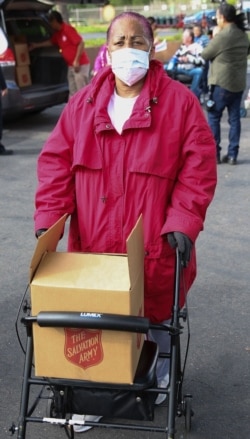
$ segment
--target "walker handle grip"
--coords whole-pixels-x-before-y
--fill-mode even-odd
[[[58,327],[98,329],[123,331],[127,332],[144,333],[148,332],[150,325],[150,320],[144,317],[131,316],[93,312],[57,312],[49,311],[47,312],[39,312],[36,317],[30,317],[30,319],[34,319],[40,327]]]

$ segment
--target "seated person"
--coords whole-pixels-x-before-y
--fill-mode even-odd
[[[194,37],[194,41],[195,43],[199,43],[203,48],[207,46],[210,40],[209,39],[208,35],[205,34],[202,29],[201,25],[196,24],[193,28]]]
[[[193,28],[194,36],[194,42],[199,44],[204,48],[207,46],[210,40],[208,36],[204,33],[201,25],[196,24]],[[203,96],[203,100],[208,93],[208,77],[209,63],[207,60],[203,68],[203,74],[201,80],[201,87]]]
[[[192,79],[191,86],[191,91],[200,99],[201,90],[200,86],[201,82],[201,78],[203,74],[203,66],[206,64],[201,55],[203,48],[200,44],[194,42],[194,32],[190,29],[186,29],[183,31],[182,44],[176,52],[169,62],[164,68],[168,71],[175,69],[177,75],[180,74],[188,76]]]

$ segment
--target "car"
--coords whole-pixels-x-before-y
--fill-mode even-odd
[[[0,0],[0,65],[2,69],[8,89],[8,93],[2,97],[2,115],[4,119],[12,119],[24,114],[32,112],[38,112],[52,106],[62,104],[66,102],[68,98],[67,66],[56,46],[44,47],[29,52],[28,47],[29,43],[34,42],[40,42],[49,39],[53,32],[48,20],[48,12],[55,4],[49,1],[29,0]]]
[[[195,25],[196,24],[201,25],[203,17],[205,17],[207,22],[207,26],[208,28],[216,25],[216,10],[212,9],[213,10],[203,10],[198,12],[194,14],[185,16],[183,21],[184,27],[190,27]]]

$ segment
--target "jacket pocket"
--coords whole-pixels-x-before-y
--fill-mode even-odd
[[[153,160],[155,159],[151,159],[147,161],[147,162],[139,160],[134,160],[132,164],[130,165],[129,170],[132,173],[134,173],[150,175],[157,177],[171,180],[175,180],[176,174],[176,170],[173,165],[167,162],[163,162],[161,163],[158,161]]]
[[[177,132],[172,132],[172,137],[163,138],[159,138],[159,134],[148,139],[138,139],[133,146],[133,157],[131,157],[131,161],[129,167],[130,172],[144,173],[163,178],[175,180],[180,164],[180,149],[181,141],[180,136]]]
[[[96,142],[90,139],[83,142],[81,139],[77,138],[73,150],[73,161],[72,168],[73,172],[76,168],[86,168],[94,170],[99,170],[103,168],[101,152]]]

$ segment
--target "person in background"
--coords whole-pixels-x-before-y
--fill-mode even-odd
[[[201,26],[202,30],[206,32],[208,28],[208,24],[207,20],[206,15],[204,12],[201,20]]]
[[[214,26],[208,30],[207,35],[209,39],[209,42],[214,36],[218,35],[217,34],[220,30],[219,26],[215,25],[217,26]]]
[[[76,92],[88,84],[90,72],[90,62],[84,47],[84,43],[82,38],[72,26],[64,22],[61,14],[57,11],[52,10],[49,15],[49,22],[54,31],[52,37],[48,40],[38,43],[30,43],[29,50],[33,50],[37,48],[56,45],[60,48],[62,55],[68,67],[68,73],[69,95],[71,96]]]
[[[194,37],[194,42],[200,44],[203,48],[206,47],[209,42],[209,38],[208,38],[207,34],[204,33],[202,29],[201,25],[194,25],[193,29]]]
[[[147,18],[148,21],[151,26],[154,38],[154,45],[156,45],[160,43],[160,40],[157,33],[157,26],[156,19],[152,16],[151,16]]]
[[[207,99],[208,89],[208,79],[207,81],[208,75],[209,65],[209,61],[206,61],[203,67],[203,73],[201,78],[201,82],[200,87],[201,85],[201,91],[200,102],[203,103]],[[204,33],[201,25],[195,25],[193,28],[194,38],[194,42],[200,44],[203,48],[206,47],[209,42],[210,41],[208,36]]]
[[[213,35],[213,28],[209,28],[207,32],[207,37],[208,35],[209,40],[212,39]]]
[[[180,306],[184,306],[186,295],[196,276],[195,242],[203,227],[207,208],[213,197],[216,185],[216,153],[214,139],[198,100],[183,84],[173,80],[165,74],[162,63],[154,59],[154,39],[151,26],[145,17],[134,12],[125,12],[115,17],[107,30],[107,43],[111,64],[99,71],[88,86],[73,96],[63,110],[58,122],[44,146],[38,158],[38,185],[35,197],[35,231],[37,238],[66,212],[71,216],[68,244],[68,252],[126,253],[126,239],[141,214],[143,218],[145,250],[144,271],[144,313],[152,322],[167,323],[172,315],[172,299],[175,275],[175,247],[179,249],[184,268],[180,292]],[[167,387],[169,376],[169,359],[160,358],[157,365],[158,387]],[[168,351],[169,337],[157,330],[150,332],[150,337],[158,343],[160,351]],[[74,431],[79,432],[89,430],[90,426],[74,425]],[[80,420],[100,420],[98,416],[81,415]],[[160,403],[166,395],[159,394],[155,403]]]
[[[236,165],[239,151],[241,129],[240,112],[242,96],[246,85],[247,63],[247,57],[249,53],[249,40],[245,28],[245,19],[244,14],[237,14],[234,6],[226,3],[222,3],[216,12],[217,24],[221,30],[212,39],[206,48],[202,52],[202,56],[206,61],[211,61],[208,80],[209,86],[212,87],[212,98],[214,105],[208,112],[208,121],[213,133],[216,142],[217,152],[217,163],[227,163],[231,165]],[[227,154],[223,156],[221,161],[221,130],[220,125],[222,114],[226,107],[228,112],[229,132],[229,140]]]
[[[187,28],[183,31],[182,40],[182,44],[170,60],[165,69],[171,73],[171,69],[175,69],[176,73],[181,74],[192,77],[191,90],[200,100],[201,90],[201,80],[203,73],[203,67],[205,63],[204,59],[201,57],[202,47],[199,43],[194,43],[194,34],[192,30]]]
[[[94,62],[93,72],[93,76],[94,76],[98,73],[100,69],[104,67],[110,63],[110,61],[108,53],[108,49],[107,44],[105,44],[100,47],[100,48]]]
[[[13,151],[11,150],[7,150],[2,143],[2,132],[3,128],[2,111],[2,97],[6,95],[8,91],[4,76],[2,70],[1,65],[0,67],[0,86],[1,90],[0,103],[0,155],[4,156],[13,154]]]

